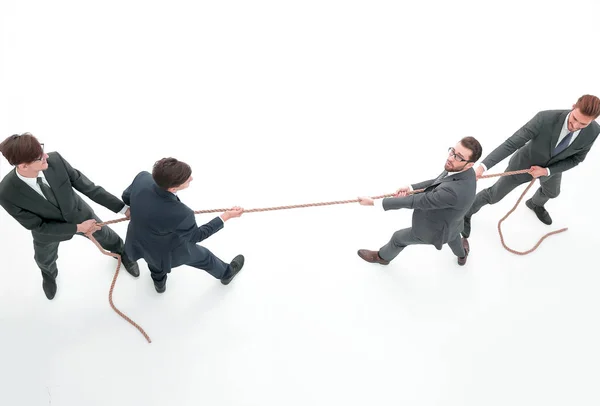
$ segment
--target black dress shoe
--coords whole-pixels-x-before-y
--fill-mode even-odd
[[[552,224],[552,220],[549,214],[543,206],[539,206],[535,205],[532,201],[532,199],[530,199],[526,201],[526,206],[533,211],[534,211],[536,215],[540,221],[547,225],[551,225]]]
[[[470,248],[468,240],[465,238],[462,239],[462,244],[465,252],[465,256],[463,257],[458,257],[458,264],[462,266],[466,264],[467,258],[469,254],[470,250]]]
[[[471,217],[464,216],[464,227],[462,233],[461,233],[464,238],[468,238],[470,236],[471,228]]]
[[[226,273],[222,279],[221,277],[221,283],[224,285],[228,285],[239,272],[242,268],[244,264],[244,260],[245,260],[243,255],[237,255],[232,261]]]
[[[166,290],[166,282],[162,284],[160,284],[154,283],[154,286],[157,293],[164,293]]]
[[[135,277],[139,277],[140,273],[138,265],[136,261],[132,261],[127,257],[125,253],[121,253],[121,258],[122,264],[125,268],[127,272],[131,275]]]
[[[57,287],[56,280],[54,279],[43,279],[43,289],[47,299],[51,300],[54,298],[57,291]]]

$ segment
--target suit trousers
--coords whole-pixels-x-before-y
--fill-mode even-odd
[[[476,195],[475,201],[465,216],[469,217],[478,212],[484,206],[488,204],[495,204],[501,200],[514,189],[520,185],[531,181],[532,177],[527,174],[516,175],[500,177],[496,183],[490,187],[484,189]],[[560,193],[560,189],[562,173],[558,173],[550,176],[543,176],[539,178],[540,186],[532,198],[532,202],[537,206],[543,207],[551,198],[556,198]],[[515,169],[507,168],[506,171],[510,171]]]
[[[34,258],[41,271],[43,279],[53,280],[57,277],[58,271],[56,261],[58,258],[58,249],[60,242],[51,242],[47,243],[39,242],[34,240]],[[107,226],[104,226],[92,235],[105,250],[122,255],[124,252],[124,244],[121,238],[111,229]],[[94,214],[94,219],[98,222],[102,221]],[[81,232],[75,234],[85,236]]]
[[[390,240],[387,244],[380,248],[379,255],[384,261],[392,261],[407,245],[430,244],[421,240],[415,236],[412,227],[404,229],[395,232]],[[463,247],[460,232],[455,237],[447,243],[454,254],[458,257],[464,257],[466,254]]]
[[[208,249],[197,244],[189,261],[181,265],[187,265],[195,268],[204,270],[217,279],[222,279],[229,270],[230,269],[230,265],[224,262],[216,256]],[[152,279],[156,287],[163,287],[166,283],[169,272],[164,271],[153,266],[148,265]]]

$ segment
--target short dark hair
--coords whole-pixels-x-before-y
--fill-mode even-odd
[[[178,187],[187,181],[190,177],[192,173],[191,167],[189,165],[174,158],[168,157],[170,158],[163,158],[155,162],[152,173],[152,177],[158,186],[166,190],[173,187]]]
[[[463,146],[471,151],[471,157],[469,158],[469,162],[475,162],[479,160],[482,154],[482,148],[479,142],[473,137],[464,137],[460,142]]]
[[[27,132],[22,134],[15,134],[8,137],[0,144],[0,151],[10,164],[14,166],[35,161],[44,155],[42,144],[30,133]]]
[[[577,101],[574,108],[579,108],[582,114],[589,117],[593,117],[595,119],[600,116],[600,100],[598,97],[591,95],[582,95]]]

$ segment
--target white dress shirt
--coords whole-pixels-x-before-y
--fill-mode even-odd
[[[16,173],[19,178],[20,179],[33,189],[41,196],[45,199],[46,199],[40,187],[37,182],[37,178],[33,178],[25,177],[20,174],[18,170],[16,170]],[[50,187],[42,171],[41,170],[37,176],[42,178],[42,182],[49,187]]]
[[[19,178],[34,190],[41,196],[46,199],[38,183],[37,182],[37,178],[33,178],[25,177],[20,174],[18,170],[15,171]],[[51,189],[52,188],[47,181],[42,171],[40,171],[37,176],[42,178],[42,182],[46,185]],[[125,214],[125,213],[129,207],[128,205],[124,205],[124,207],[118,212],[121,214]]]
[[[567,135],[570,131],[568,129],[568,121],[571,114],[572,113],[569,113],[566,118],[564,122],[556,144],[553,149],[560,144],[560,143]],[[570,146],[579,134],[581,130],[574,131],[567,147]],[[480,164],[484,169],[484,171],[487,171],[487,167],[482,163]],[[550,176],[550,172],[549,168],[544,168],[548,171],[548,176]]]

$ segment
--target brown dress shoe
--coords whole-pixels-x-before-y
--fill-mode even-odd
[[[470,249],[469,243],[466,237],[462,239],[462,244],[465,251],[465,256],[463,257],[458,257],[458,264],[462,266],[466,264],[467,259]]]
[[[377,251],[372,251],[363,249],[359,249],[358,252],[359,257],[360,257],[364,260],[371,263],[378,263],[382,265],[387,265],[391,262],[383,260],[379,255]]]

